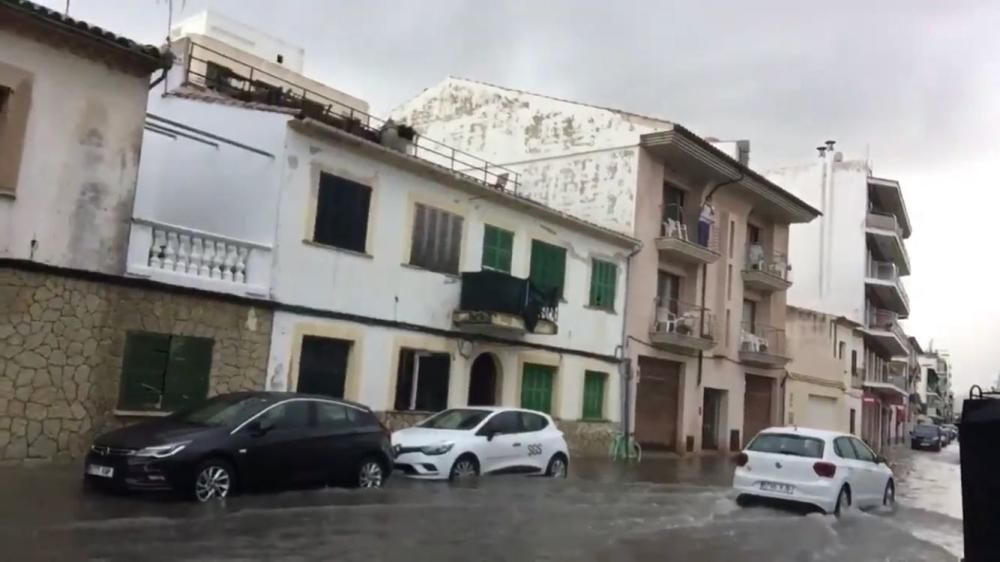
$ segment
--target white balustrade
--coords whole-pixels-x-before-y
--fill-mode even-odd
[[[153,227],[152,241],[148,253],[147,265],[150,269],[168,271],[189,276],[240,284],[246,284],[248,273],[248,259],[253,248],[248,244],[242,244],[209,236],[178,232],[160,227]]]

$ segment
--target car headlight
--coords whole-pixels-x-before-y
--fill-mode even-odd
[[[166,458],[174,455],[184,449],[191,441],[184,441],[186,442],[181,442],[158,446],[147,447],[137,451],[132,455],[139,457]]]
[[[453,447],[455,443],[449,442],[445,442],[437,444],[423,447],[419,450],[423,453],[427,455],[441,455],[446,453],[450,451]]]

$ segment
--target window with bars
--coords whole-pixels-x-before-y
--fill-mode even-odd
[[[522,377],[521,398],[521,407],[546,413],[550,413],[552,405],[553,386],[555,375],[555,367],[533,364],[525,364]]]
[[[316,218],[314,228],[313,240],[318,243],[363,253],[366,251],[366,244],[371,190],[369,186],[326,173],[321,173],[318,187]]]
[[[415,207],[410,258],[409,263],[436,272],[457,274],[459,270],[463,222],[463,217],[434,207],[418,203]]]
[[[214,341],[208,338],[179,336],[145,332],[129,332],[126,337],[119,393],[118,407],[124,410],[147,411],[173,411],[205,399],[208,393]]]
[[[589,305],[595,307],[610,310],[614,310],[616,288],[617,270],[617,266],[613,263],[595,259],[592,264],[592,272]]]
[[[592,420],[604,419],[604,396],[606,381],[608,377],[607,373],[587,370],[585,373],[583,403],[583,410],[582,415],[583,419],[594,419]]]
[[[561,299],[564,293],[565,268],[566,252],[564,248],[536,240],[532,240],[532,245],[529,278],[536,286],[544,290],[556,290],[557,294]]]
[[[486,224],[484,230],[482,264],[483,268],[509,273],[511,272],[514,233],[497,227]]]

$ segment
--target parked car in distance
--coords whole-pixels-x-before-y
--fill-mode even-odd
[[[562,433],[549,416],[539,412],[509,408],[483,407],[467,407],[442,411],[415,426],[394,432],[392,438],[396,469],[403,474],[417,478],[458,480],[486,474],[509,473],[542,474],[554,477],[566,477],[569,464],[569,452]]]
[[[226,497],[236,491],[314,484],[341,484],[363,487],[381,487],[392,471],[392,455],[388,433],[369,408],[356,403],[321,396],[274,392],[241,392],[219,395],[166,417],[113,430],[96,438],[85,461],[85,482],[127,490],[171,490],[181,492],[200,502]]]
[[[939,426],[930,424],[917,424],[910,433],[910,438],[911,449],[917,450],[920,449],[927,449],[938,453],[944,445],[944,432]]]
[[[864,442],[850,434],[796,427],[773,427],[760,432],[736,458],[737,467],[734,473],[733,487],[739,494],[737,501],[740,505],[746,505],[756,498],[770,499],[810,505],[839,516],[843,510],[851,506],[862,508],[884,505],[891,507],[895,501],[895,485],[892,471],[883,458],[875,454]]]
[[[948,433],[949,437],[949,443],[955,441],[958,437],[958,428],[953,424],[946,424],[943,426]]]

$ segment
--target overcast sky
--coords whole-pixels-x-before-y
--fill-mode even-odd
[[[1000,1],[925,0],[809,2],[786,0],[621,1],[595,0],[451,1],[439,0],[174,0],[174,21],[209,8],[306,48],[306,74],[369,101],[379,115],[450,74],[667,118],[707,136],[752,139],[751,164],[759,170],[814,159],[816,145],[833,138],[849,160],[870,154],[877,175],[901,180],[914,229],[909,245],[913,274],[906,281],[913,309],[904,328],[921,341],[952,352],[957,399],[973,383],[992,384],[1000,367],[1000,293],[997,289],[997,185],[1000,145]],[[167,0],[71,0],[70,14],[141,41],[160,44],[167,33]],[[45,5],[62,10],[66,0],[42,0]]]

